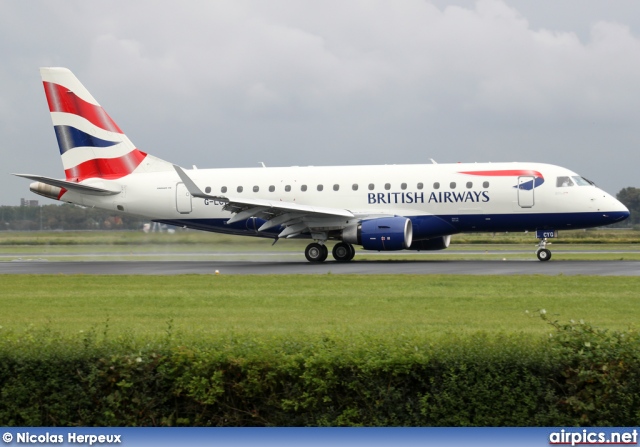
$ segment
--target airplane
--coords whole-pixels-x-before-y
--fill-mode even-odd
[[[546,247],[548,239],[557,237],[558,231],[604,226],[622,221],[630,215],[623,204],[585,178],[566,168],[544,163],[445,163],[357,166],[302,166],[206,169],[186,169],[142,151],[136,147],[68,68],[40,68],[40,72],[65,172],[65,180],[29,174],[13,174],[35,181],[30,184],[30,191],[45,197],[78,205],[144,216],[156,222],[197,230],[275,239],[305,238],[313,241],[304,249],[307,261],[318,263],[328,259],[328,241],[336,241],[331,253],[336,262],[347,262],[354,258],[355,246],[378,251],[412,250],[425,251],[447,249],[454,234],[476,232],[535,232],[538,240],[536,255],[541,262],[551,260],[551,251]]]

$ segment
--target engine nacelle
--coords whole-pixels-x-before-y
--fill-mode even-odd
[[[400,250],[405,249],[411,246],[413,237],[412,223],[410,219],[402,217],[387,217],[362,221],[360,224],[343,229],[343,241],[352,244],[361,245],[366,250],[376,250],[381,251]]]
[[[449,247],[451,236],[447,235],[448,236],[443,236],[425,240],[414,241],[409,248],[411,250],[428,251],[432,251],[445,249]]]
[[[59,200],[62,190],[60,187],[58,187],[42,183],[43,182],[34,182],[30,184],[30,191],[42,196],[52,199]]]

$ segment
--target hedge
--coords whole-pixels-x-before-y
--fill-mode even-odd
[[[617,332],[602,331],[582,322],[561,323],[548,321],[554,328],[547,340],[521,334],[457,336],[453,333],[434,341],[417,335],[398,335],[383,339],[348,333],[273,339],[229,336],[218,340],[136,340],[126,336],[109,339],[90,332],[74,338],[43,331],[30,330],[19,334],[0,330],[0,425],[7,426],[634,426],[640,425],[640,339],[635,331]]]

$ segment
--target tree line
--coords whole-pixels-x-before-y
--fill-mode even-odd
[[[127,215],[105,210],[83,207],[65,203],[60,205],[54,204],[38,206],[0,206],[0,231],[28,231],[85,230],[134,230],[141,229],[144,223],[149,222],[148,218]]]
[[[94,208],[87,208],[66,203],[61,205],[53,204],[34,207],[24,206],[0,206],[0,231],[7,230],[19,231],[58,230],[129,230],[140,229],[149,219],[137,216],[132,216]],[[615,226],[622,227],[640,226],[640,188],[625,187],[616,196],[631,212],[630,218]]]
[[[625,187],[616,196],[618,200],[624,204],[630,210],[630,216],[626,223],[622,221],[621,225],[628,226],[635,226],[640,225],[640,188],[630,187]]]

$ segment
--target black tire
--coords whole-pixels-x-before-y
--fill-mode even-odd
[[[356,253],[354,248],[353,245],[349,244],[346,244],[349,246],[350,252],[351,253],[349,257],[348,261],[350,261],[354,258],[355,254]]]
[[[325,261],[328,255],[328,250],[326,246],[315,243],[311,243],[306,247],[305,252],[305,256],[308,261],[314,263],[320,263]]]
[[[351,245],[343,242],[340,242],[335,245],[332,251],[332,255],[337,262],[347,262],[354,258],[355,251]]]
[[[550,260],[552,255],[550,250],[546,249],[539,249],[536,254],[538,259],[541,261],[548,261]]]

